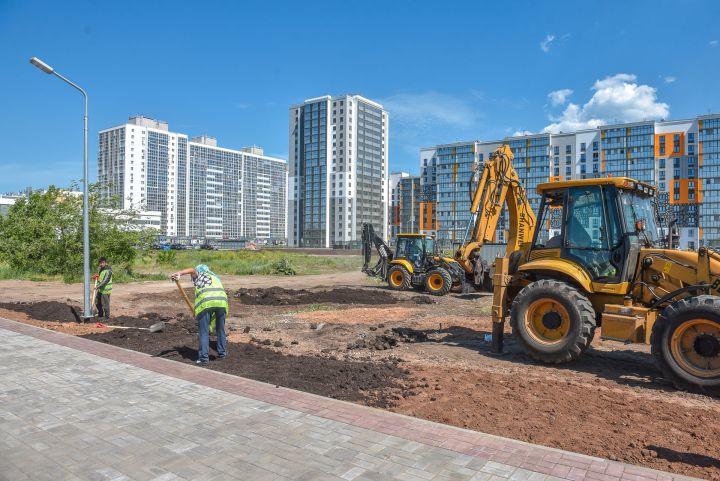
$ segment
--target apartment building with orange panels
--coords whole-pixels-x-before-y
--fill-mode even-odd
[[[485,160],[501,143],[509,143],[515,156],[514,165],[527,190],[532,207],[536,209],[540,203],[535,187],[541,182],[617,176],[627,176],[655,185],[659,191],[658,204],[661,215],[677,219],[680,232],[680,248],[695,249],[701,245],[720,247],[720,113],[682,120],[650,121],[606,125],[598,128],[566,133],[546,133],[509,137],[500,140],[459,142],[420,149],[421,186],[434,195],[435,217],[424,225],[433,225],[440,245],[448,247],[462,242],[470,222],[469,204],[470,178],[473,166]],[[495,236],[498,243],[506,240],[506,226],[502,221]]]

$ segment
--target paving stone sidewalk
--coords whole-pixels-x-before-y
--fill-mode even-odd
[[[544,480],[647,481],[691,480],[689,478],[529,444],[407,417],[236,377],[25,325],[0,318],[0,475],[0,480],[109,480],[200,481],[223,480],[270,480],[321,481],[403,480],[540,481]]]

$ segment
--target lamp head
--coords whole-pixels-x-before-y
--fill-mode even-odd
[[[29,62],[44,72],[48,74],[50,74],[54,73],[54,69],[48,65],[38,58],[36,57],[32,57]]]

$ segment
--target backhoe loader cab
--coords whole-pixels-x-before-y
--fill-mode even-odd
[[[640,248],[660,247],[660,234],[656,221],[654,187],[624,178],[604,178],[540,184],[538,190],[542,197],[537,226],[527,260],[529,262],[551,259],[559,266],[570,268],[580,266],[585,273],[580,284],[594,283],[597,290],[615,290],[602,284],[618,284],[629,281],[634,277]],[[526,270],[534,269],[532,264],[524,266]],[[581,280],[574,276],[575,281]]]

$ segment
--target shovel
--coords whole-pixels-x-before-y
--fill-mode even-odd
[[[154,324],[147,328],[140,327],[124,326],[107,325],[100,322],[96,323],[96,327],[101,328],[126,329],[131,329],[146,330],[152,333],[163,331],[165,327],[165,321],[161,321]]]

